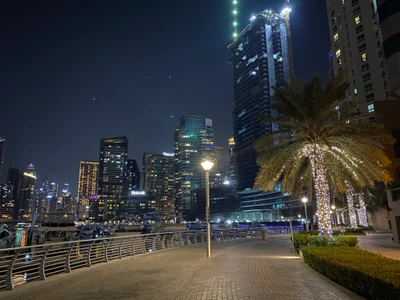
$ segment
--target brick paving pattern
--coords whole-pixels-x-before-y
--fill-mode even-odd
[[[293,254],[288,236],[275,236],[266,241],[258,239],[250,239],[227,242],[217,242],[212,244],[212,259],[205,258],[206,251],[205,244],[201,244],[139,256],[126,258],[106,264],[95,265],[91,268],[78,269],[69,274],[56,275],[40,282],[34,282],[18,287],[14,290],[0,293],[1,300],[31,300],[97,299],[123,299],[198,300],[220,300],[230,299],[235,300],[288,299],[363,299],[327,279],[307,266],[298,256]]]

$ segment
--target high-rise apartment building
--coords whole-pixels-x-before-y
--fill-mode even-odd
[[[5,184],[1,184],[0,187],[0,220],[5,221],[9,220],[14,218],[14,214],[15,204],[13,197],[13,189],[14,189],[13,185]]]
[[[210,187],[213,187],[222,186],[223,182],[224,182],[225,174],[222,163],[222,156],[223,148],[221,147],[213,146],[211,150],[210,155],[210,159],[214,164],[210,172]]]
[[[98,188],[97,183],[99,171],[99,161],[93,161],[81,160],[80,163],[78,183],[78,202],[77,215],[78,219],[85,219],[88,215],[89,207],[89,202],[92,197],[98,193]]]
[[[178,218],[188,218],[190,213],[194,190],[205,186],[205,180],[204,171],[201,166],[201,162],[206,159],[210,159],[214,145],[214,133],[212,120],[203,117],[195,116],[184,116],[179,121],[175,129],[174,139],[175,149],[175,179],[177,198],[176,204],[177,214]]]
[[[127,162],[127,168],[126,181],[127,189],[128,191],[135,190],[139,190],[140,188],[140,171],[136,160],[132,159],[128,159]]]
[[[21,191],[21,195],[19,200],[20,202],[18,215],[20,219],[29,220],[34,212],[38,209],[36,202],[35,193],[36,175],[34,166],[31,163],[27,168],[27,170],[22,174]]]
[[[262,124],[259,116],[272,116],[276,113],[271,109],[275,87],[281,87],[290,80],[293,70],[293,65],[289,16],[290,9],[286,9],[281,13],[276,13],[270,10],[262,11],[252,18],[252,22],[240,33],[232,44],[228,47],[230,52],[233,71],[233,124],[235,148],[237,183],[238,190],[253,188],[255,179],[259,169],[256,163],[256,154],[254,148],[254,142],[262,135],[273,130],[274,124]]]
[[[387,77],[392,98],[393,97],[400,98],[400,1],[396,0],[376,0],[377,9],[381,31],[385,58],[387,71]]]
[[[169,218],[173,215],[175,198],[175,193],[174,176],[175,172],[174,167],[174,155],[169,153],[160,154],[146,153],[143,156],[143,162],[144,190],[147,192],[151,192],[156,202],[156,211],[161,218]]]
[[[388,89],[388,78],[385,65],[381,34],[377,18],[375,1],[371,0],[326,0],[327,6],[327,10],[334,64],[335,75],[345,72],[350,86],[347,97],[363,99],[367,101],[359,105],[358,112],[362,115],[369,115],[370,121],[375,121],[375,116],[374,101],[386,100]]]
[[[118,204],[120,199],[126,192],[126,181],[125,176],[127,169],[128,141],[126,137],[116,137],[114,138],[107,138],[101,139],[100,144],[99,174],[98,187],[98,196],[96,204],[94,220],[95,219],[99,221],[110,220],[117,216]]]
[[[21,195],[22,175],[18,169],[13,168],[9,168],[8,173],[6,184],[12,189],[12,197],[11,195],[14,204],[13,217],[14,220],[17,220],[18,218],[21,207],[21,200],[20,202]]]
[[[2,176],[4,160],[4,154],[5,142],[5,138],[1,137],[0,137],[0,177]]]

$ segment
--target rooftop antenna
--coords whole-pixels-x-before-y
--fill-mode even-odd
[[[232,9],[233,19],[233,37],[235,41],[238,35],[238,0],[232,0],[233,10]]]

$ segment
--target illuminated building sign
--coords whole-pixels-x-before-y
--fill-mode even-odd
[[[175,156],[175,153],[171,153],[163,152],[163,155],[166,156],[172,157]]]
[[[131,191],[131,195],[134,195],[139,196],[137,195],[145,196],[146,195],[146,191]]]

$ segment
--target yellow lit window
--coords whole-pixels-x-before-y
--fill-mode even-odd
[[[368,54],[364,53],[362,55],[362,60],[364,63],[367,59],[367,55]]]
[[[360,16],[357,16],[355,19],[355,23],[358,24],[360,24],[361,21]]]
[[[339,57],[341,55],[341,51],[339,48],[336,52],[336,57]]]
[[[339,37],[338,33],[335,33],[334,37],[334,41],[336,41],[340,38]]]

